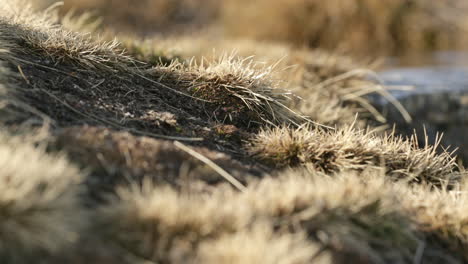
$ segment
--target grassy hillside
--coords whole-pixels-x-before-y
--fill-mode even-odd
[[[54,9],[36,12],[24,0],[0,0],[0,183],[0,261],[4,263],[289,263],[462,263],[468,262],[468,190],[464,171],[450,154],[436,146],[418,146],[416,139],[401,138],[385,130],[385,120],[362,96],[369,93],[378,93],[393,101],[379,82],[372,81],[371,64],[327,52],[252,41],[220,41],[207,43],[204,39],[154,38],[143,42],[127,37],[106,43],[107,35],[94,34],[83,17],[60,17]],[[225,48],[207,58],[200,57],[214,46]],[[179,45],[181,52],[168,51],[167,47]],[[228,52],[231,44],[238,47],[237,53]],[[409,119],[403,108],[401,114]]]

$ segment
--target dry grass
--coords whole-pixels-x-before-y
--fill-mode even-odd
[[[221,40],[206,36],[202,37],[154,38],[137,41],[130,41],[128,37],[122,37],[124,41],[123,45],[130,53],[139,58],[146,58],[148,63],[153,65],[168,64],[172,58],[183,62],[183,58],[192,58],[199,63],[207,58],[216,57],[216,54],[236,54],[238,61],[244,58],[250,62],[254,60],[249,66],[260,72],[270,65],[276,65],[272,72],[270,68],[267,78],[283,80],[279,85],[287,90],[291,90],[295,95],[288,103],[288,107],[302,113],[310,119],[325,125],[345,125],[354,121],[356,114],[360,114],[361,120],[368,118],[376,120],[382,123],[386,120],[377,110],[373,108],[365,96],[372,93],[376,93],[387,98],[393,100],[386,91],[387,87],[382,86],[375,80],[373,70],[378,67],[379,62],[368,60],[357,60],[349,56],[330,53],[321,50],[295,49],[291,46],[250,40]],[[410,121],[410,116],[397,104],[406,119]]]
[[[378,175],[366,173],[359,175],[343,173],[332,178],[307,173],[291,172],[276,178],[268,178],[256,183],[252,182],[245,193],[238,193],[225,189],[218,189],[210,194],[179,194],[167,188],[154,188],[151,184],[119,190],[119,199],[101,209],[111,240],[122,244],[133,253],[154,261],[167,262],[186,262],[198,256],[202,263],[218,260],[231,261],[227,263],[254,263],[259,260],[258,255],[266,249],[278,248],[267,255],[278,258],[263,257],[259,259],[268,263],[308,263],[319,258],[325,263],[346,263],[352,259],[356,263],[380,263],[395,262],[408,263],[416,259],[429,259],[437,253],[439,260],[455,259],[455,263],[459,263],[460,259],[444,250],[443,243],[452,243],[452,238],[441,236],[436,240],[431,239],[436,235],[443,235],[446,228],[450,228],[450,222],[439,222],[439,229],[428,229],[425,222],[414,218],[414,211],[408,210],[409,206],[399,207],[402,197],[397,195],[409,190],[403,185],[393,188],[391,184]],[[408,200],[407,204],[419,209],[417,200]],[[463,216],[457,213],[452,219],[463,221]],[[448,205],[450,200],[441,199],[440,204]],[[275,238],[266,244],[262,241],[269,237]],[[300,232],[306,232],[308,240],[304,240]],[[425,245],[425,251],[417,250],[421,245]],[[467,241],[462,239],[461,245],[466,245]],[[286,249],[291,253],[283,255]]]
[[[78,239],[80,234],[88,224],[87,214],[80,204],[79,197],[81,190],[80,184],[82,176],[78,168],[72,165],[61,155],[48,155],[41,146],[34,146],[32,140],[27,138],[16,138],[1,134],[0,139],[0,165],[2,169],[0,173],[0,178],[2,189],[0,197],[0,258],[3,263],[26,263],[32,261],[40,254],[47,255],[56,254],[63,251]]]
[[[291,46],[272,43],[247,40],[236,40],[232,39],[224,40],[206,34],[196,37],[192,36],[163,38],[157,37],[140,39],[120,33],[119,38],[122,42],[120,48],[139,60],[157,67],[161,66],[180,68],[185,71],[193,70],[195,75],[213,74],[212,69],[214,65],[218,70],[224,67],[226,71],[240,77],[247,77],[242,80],[244,88],[252,78],[256,78],[252,74],[262,75],[266,74],[262,80],[264,84],[274,87],[279,85],[284,88],[293,90],[300,97],[294,97],[293,103],[290,99],[287,106],[307,115],[310,119],[325,125],[341,125],[349,123],[354,120],[356,113],[362,114],[364,118],[371,118],[381,122],[385,122],[385,118],[375,110],[364,96],[370,93],[378,93],[388,98],[390,96],[378,82],[373,81],[372,71],[377,64],[367,59],[358,61],[348,56],[340,56],[317,50],[312,51],[307,49],[297,50]],[[91,15],[87,13],[77,16],[72,11],[65,18],[55,17],[65,28],[79,30],[83,32],[95,32],[99,21],[90,19]],[[112,39],[115,35],[109,32],[102,32],[106,39]],[[411,118],[398,106],[407,120]],[[173,60],[184,61],[183,65],[178,63],[172,64]],[[217,76],[220,80],[224,80],[227,76]],[[276,79],[287,80],[278,84]],[[204,70],[204,64],[211,64]],[[282,112],[292,112],[284,108]],[[228,115],[222,115],[223,120]],[[190,78],[190,75],[181,78]],[[270,67],[275,64],[275,68]],[[244,68],[241,73],[240,68]]]
[[[197,258],[197,263],[206,263],[211,264],[220,263],[239,264],[243,263],[247,264],[264,263],[289,263],[302,264],[314,262],[315,263],[326,263],[327,259],[319,260],[313,257],[320,252],[320,247],[305,240],[305,234],[296,234],[276,232],[272,231],[271,224],[263,224],[259,223],[251,228],[243,230],[232,235],[223,236],[215,240],[203,243],[200,247]]]
[[[184,53],[166,56],[167,48],[174,40],[158,47],[156,39],[141,43],[130,39],[123,45],[104,43],[85,33],[95,31],[88,24],[89,16],[60,18],[52,9],[45,13],[34,13],[19,0],[0,0],[0,88],[4,111],[0,112],[5,129],[16,131],[21,124],[39,125],[49,118],[48,136],[33,141],[22,138],[0,137],[0,178],[4,190],[0,196],[0,261],[30,262],[48,255],[59,256],[58,263],[285,263],[463,263],[467,261],[468,236],[466,206],[467,194],[462,171],[448,152],[437,152],[437,146],[417,146],[415,138],[404,140],[392,134],[383,136],[353,127],[356,113],[365,110],[378,117],[361,96],[382,88],[368,79],[369,70],[358,70],[368,64],[321,51],[297,50],[290,46],[255,42],[198,42],[201,48],[191,48],[180,41]],[[223,168],[223,175],[236,178],[246,187],[240,192],[229,185],[213,168]],[[69,160],[87,169],[88,175],[82,184],[81,171],[62,156],[65,151]],[[308,124],[310,119],[338,127],[329,130]],[[220,48],[213,59],[204,59],[211,44]],[[216,56],[232,49],[230,45],[242,47],[235,55]],[[296,171],[281,169],[294,166],[307,167]],[[179,147],[175,140],[184,141],[184,152]],[[131,47],[130,54],[122,53],[123,47]],[[301,96],[300,101],[288,88]],[[83,1],[82,5],[98,3]],[[301,108],[308,117],[298,113]],[[199,56],[191,60],[183,57]]]
[[[230,123],[244,127],[257,126],[262,123],[293,123],[306,122],[305,118],[288,108],[285,101],[289,100],[288,93],[280,91],[276,81],[270,78],[272,67],[268,66],[262,69],[254,67],[255,62],[227,55],[221,57],[213,62],[191,63],[173,63],[166,67],[157,67],[150,69],[123,53],[116,42],[99,42],[88,35],[69,31],[54,24],[58,21],[52,13],[35,14],[23,1],[17,0],[1,7],[0,12],[4,17],[1,35],[2,42],[9,43],[11,54],[9,61],[16,64],[40,67],[64,76],[79,78],[79,75],[91,70],[96,71],[95,82],[114,74],[116,78],[110,81],[121,87],[122,95],[134,92],[134,88],[117,78],[138,79],[146,83],[145,94],[154,93],[154,88],[162,89],[191,101],[190,105],[196,104],[207,115],[204,119]],[[36,63],[31,61],[33,56],[39,56],[43,61]],[[72,93],[90,94],[87,90],[81,89]],[[59,101],[64,102],[62,95],[53,94]],[[17,7],[25,4],[25,11],[19,12]],[[95,112],[91,116],[99,116],[103,114]],[[101,98],[105,96],[105,91],[98,90],[102,93]],[[91,86],[102,85],[102,82]],[[44,87],[46,91],[51,87]]]
[[[420,182],[431,182],[437,184],[445,182],[451,182],[457,167],[455,158],[445,151],[440,154],[437,153],[438,146],[419,146],[415,137],[406,140],[401,137],[390,134],[382,137],[363,130],[355,130],[352,126],[330,131],[319,129],[311,129],[306,126],[296,129],[284,128],[272,128],[261,131],[252,141],[250,152],[258,158],[278,167],[303,165],[312,169],[323,171],[328,173],[350,169],[361,170],[370,166],[385,166],[387,175],[401,177]]]
[[[0,22],[2,25],[0,34],[2,42],[9,43],[21,42],[23,45],[27,46],[30,52],[38,52],[45,53],[45,56],[54,61],[71,61],[91,68],[108,69],[125,67],[133,62],[130,58],[124,55],[117,50],[117,42],[94,42],[90,36],[69,31],[61,27],[55,25],[56,19],[54,13],[35,13],[28,1],[16,0],[1,5],[0,12],[2,18]],[[24,50],[15,50],[18,48],[13,46],[9,49],[11,53],[18,53],[26,51]]]
[[[400,188],[395,192],[401,197],[400,201],[406,211],[418,224],[423,231],[434,233],[434,236],[430,239],[444,241],[444,245],[458,252],[466,258],[467,256],[466,252],[468,244],[468,225],[467,204],[468,194],[466,184],[460,184],[450,191],[444,189],[440,190],[432,190],[427,186],[415,186],[412,188]]]
[[[227,232],[232,232],[246,226],[248,218],[240,217],[242,208],[235,208],[231,206],[219,207],[218,201],[207,196],[200,196],[180,195],[169,188],[157,188],[150,182],[146,182],[141,189],[137,185],[130,189],[125,188],[118,190],[119,199],[114,200],[111,204],[102,208],[101,213],[101,219],[110,239],[121,244],[135,254],[155,261],[167,263],[179,263],[188,262],[193,256],[194,251],[200,241],[218,236]]]
[[[176,75],[169,77],[176,79],[177,86],[186,88],[192,96],[202,99],[216,107],[212,117],[219,123],[233,123],[237,125],[241,123],[248,127],[264,123],[269,124],[291,124],[298,125],[308,120],[286,106],[291,92],[279,90],[280,82],[272,77],[274,66],[269,65],[261,67],[251,58],[241,58],[233,54],[224,54],[211,62],[205,59],[200,62],[191,61],[188,65],[175,62],[162,70],[166,70],[171,74]]]

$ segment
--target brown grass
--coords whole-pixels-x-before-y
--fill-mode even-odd
[[[320,247],[305,240],[305,235],[300,233],[295,234],[278,232],[272,231],[271,224],[264,224],[260,223],[250,228],[246,229],[232,235],[223,236],[215,240],[203,243],[200,247],[197,259],[197,263],[206,263],[210,264],[221,263],[244,263],[248,264],[265,263],[291,263],[302,264],[314,262],[315,263],[326,263],[326,259],[320,261],[313,257],[320,252]]]
[[[84,34],[75,33],[53,25],[57,22],[54,13],[35,13],[28,2],[18,1],[0,6],[0,13],[2,16],[1,42],[9,43],[11,53],[20,52],[14,44],[19,42],[28,47],[29,52],[42,52],[44,56],[54,61],[69,61],[89,67],[93,68],[110,69],[110,67],[124,67],[134,62],[128,57],[119,52],[116,48],[118,42],[105,42],[97,43],[93,41],[91,37]]]
[[[34,146],[34,141],[28,138],[7,136],[3,133],[0,137],[0,165],[2,169],[0,173],[0,180],[2,188],[0,199],[0,259],[5,263],[24,263],[32,261],[39,256],[49,256],[62,252],[78,240],[81,233],[88,224],[87,214],[85,209],[80,204],[79,196],[82,192],[80,184],[83,177],[79,169],[68,162],[63,155],[50,155],[44,152],[44,146]]]
[[[426,186],[416,186],[411,189],[400,188],[396,193],[402,197],[401,202],[406,211],[418,224],[423,232],[429,232],[435,235],[429,239],[445,241],[443,245],[461,253],[466,259],[466,255],[468,236],[468,226],[467,203],[468,195],[466,184],[456,186],[458,187],[451,191],[443,190],[431,190]]]
[[[436,153],[438,146],[419,146],[415,137],[406,140],[393,134],[381,137],[367,131],[354,129],[351,127],[328,131],[320,129],[312,129],[305,127],[295,129],[283,128],[264,129],[252,141],[250,152],[258,158],[278,167],[303,165],[312,169],[327,172],[333,172],[351,169],[361,170],[370,166],[383,166],[388,175],[402,177],[419,182],[431,182],[437,184],[451,182],[457,167],[455,158],[445,151],[440,154]]]
[[[157,63],[156,59],[165,57],[166,47],[158,54],[157,39],[121,45],[99,41],[96,36],[84,34],[95,30],[87,27],[86,17],[60,18],[52,11],[37,14],[24,6],[21,0],[0,1],[0,91],[3,110],[0,115],[5,130],[23,134],[33,133],[30,127],[41,126],[45,137],[0,137],[0,180],[4,189],[0,197],[0,262],[12,263],[36,261],[52,255],[56,263],[260,263],[465,263],[468,243],[466,204],[467,196],[464,171],[455,164],[451,155],[443,151],[437,153],[437,146],[416,146],[416,139],[405,140],[393,135],[384,136],[353,127],[354,117],[363,108],[372,113],[361,96],[381,87],[367,78],[368,70],[358,70],[363,63],[344,57],[307,49],[297,50],[291,46],[245,41],[236,56],[216,56],[237,43],[216,42],[222,50],[211,60],[196,58],[191,60],[176,54],[180,61]],[[337,126],[334,130],[314,126],[297,109],[303,109],[314,120]],[[233,176],[245,186],[240,193],[223,179]],[[207,53],[206,42],[201,41],[200,48],[185,50],[190,56]],[[122,47],[134,45],[131,54],[122,52]],[[84,167],[88,176],[83,179],[77,166]],[[296,171],[282,170],[291,166],[307,167]],[[302,100],[292,93],[287,89],[297,91]],[[291,71],[281,70],[295,64]]]
[[[178,113],[185,116],[195,114],[203,122],[216,122],[232,124],[249,129],[255,129],[262,124],[298,123],[308,121],[286,106],[287,92],[281,91],[275,81],[269,78],[272,67],[266,67],[261,70],[252,67],[254,62],[227,56],[213,62],[202,64],[174,63],[168,66],[151,68],[122,53],[115,42],[102,43],[85,34],[73,32],[54,25],[56,18],[48,13],[36,15],[27,7],[17,16],[17,5],[5,5],[1,11],[4,15],[1,37],[2,42],[9,43],[11,56],[5,57],[9,62],[22,67],[25,82],[30,88],[36,86],[32,93],[28,89],[16,91],[16,96],[28,104],[33,105],[56,121],[64,121],[62,110],[71,114],[65,120],[78,122],[84,118],[116,128],[123,128],[129,115],[138,124],[130,129],[137,133],[150,133],[165,138],[164,134],[154,130],[155,125],[146,123],[146,117],[150,111],[154,111],[155,100],[167,111],[177,109]],[[134,105],[136,100],[128,100],[124,97],[130,94],[140,98],[146,105]],[[200,127],[178,132],[184,136],[202,128]],[[185,101],[186,110],[178,108],[181,100]],[[115,121],[115,110],[120,112],[119,121]],[[56,78],[45,77],[44,70]],[[78,106],[74,101],[78,98],[82,98]],[[100,89],[87,89],[82,87],[97,87]],[[159,93],[166,93],[163,100]],[[139,84],[137,89],[131,81]],[[44,105],[43,101],[48,99],[49,103]],[[141,126],[147,127],[141,132]],[[64,89],[57,88],[64,85]],[[73,83],[77,80],[82,83]]]
[[[190,68],[199,74],[201,69],[198,65],[210,64],[209,69],[214,65],[219,69],[223,67],[231,67],[230,71],[239,71],[238,67],[245,67],[250,68],[242,73],[238,72],[235,76],[245,76],[246,72],[262,74],[268,73],[269,85],[277,86],[276,79],[288,80],[278,84],[292,90],[300,97],[294,97],[293,103],[288,103],[289,107],[306,114],[311,120],[328,125],[342,125],[353,121],[357,113],[362,114],[363,118],[375,119],[380,122],[385,122],[385,118],[368,102],[364,95],[377,92],[387,97],[386,88],[373,81],[372,72],[376,65],[368,59],[356,61],[353,57],[341,56],[322,51],[305,49],[297,50],[291,46],[272,43],[247,40],[222,40],[208,34],[203,34],[197,37],[174,37],[168,38],[156,37],[139,39],[125,34],[120,34],[118,39],[122,41],[120,47],[139,60],[154,66],[175,66],[186,71]],[[69,13],[65,18],[54,18],[67,28],[88,32],[94,32],[99,21],[90,19],[89,13],[77,16],[73,13]],[[108,32],[104,32],[105,38],[112,39],[114,35]],[[411,119],[399,105],[398,107],[407,120]],[[235,81],[224,76],[217,76],[220,80]],[[172,64],[173,60],[186,61],[182,64]],[[224,119],[231,116],[221,113],[220,118]],[[251,108],[248,106],[240,106],[240,108]],[[291,112],[285,108],[283,112]],[[265,84],[267,78],[262,78]],[[277,66],[273,69],[269,65]],[[242,110],[238,114],[243,115]],[[247,86],[244,82],[243,87]]]
[[[398,261],[405,263],[417,259],[432,259],[436,254],[439,261],[454,259],[458,263],[457,257],[444,251],[443,243],[452,244],[452,238],[443,236],[445,230],[450,228],[450,222],[441,221],[438,229],[427,229],[425,222],[413,217],[415,211],[407,208],[418,208],[419,200],[409,199],[404,207],[399,206],[400,199],[408,199],[394,194],[410,190],[402,185],[393,190],[391,183],[376,175],[368,174],[355,175],[346,173],[328,179],[318,175],[294,172],[285,174],[279,178],[268,178],[252,184],[244,194],[218,188],[214,193],[199,195],[178,194],[166,188],[154,188],[149,184],[119,191],[119,199],[102,209],[110,238],[118,243],[123,243],[130,251],[147,259],[165,262],[184,262],[197,256],[201,261],[224,260],[234,263],[254,263],[260,259],[256,256],[266,248],[273,249],[279,244],[283,245],[270,253],[288,263],[302,263],[320,259],[325,263],[346,263],[352,259],[356,263]],[[276,238],[266,245],[262,240],[271,236]],[[261,260],[272,260],[266,263],[276,263],[275,259],[263,256]],[[301,232],[307,232],[307,242],[302,239]],[[463,220],[463,216],[456,214],[452,219]],[[419,252],[418,248],[425,244],[425,251]],[[448,200],[442,199],[439,203],[447,205]],[[286,247],[291,254],[282,255]],[[442,235],[436,240],[431,240],[434,235]],[[461,240],[461,245],[466,245],[467,240]],[[246,250],[233,251],[238,248]]]
[[[384,123],[385,119],[377,110],[373,108],[365,96],[374,92],[392,100],[386,91],[387,87],[382,86],[375,80],[373,70],[378,68],[378,61],[356,59],[351,56],[335,54],[321,50],[295,49],[291,46],[250,40],[221,40],[208,37],[153,38],[142,41],[129,41],[128,37],[123,36],[124,46],[130,53],[139,58],[148,58],[146,62],[153,65],[168,64],[171,59],[182,61],[186,58],[191,58],[198,63],[206,62],[208,58],[216,57],[216,54],[236,54],[236,61],[246,60],[252,68],[260,72],[267,68],[270,80],[282,80],[279,84],[283,89],[290,90],[297,96],[292,96],[288,103],[288,107],[302,113],[310,119],[325,125],[345,125],[354,121],[357,113],[361,116],[360,120],[369,119]],[[407,121],[411,119],[409,115],[397,105]],[[268,70],[269,65],[275,65],[275,67]],[[360,122],[363,127],[366,122]]]
[[[187,89],[192,96],[202,99],[214,105],[216,109],[213,113],[213,118],[220,123],[233,123],[237,125],[241,122],[248,127],[263,123],[270,124],[281,124],[286,123],[298,125],[308,120],[286,106],[290,93],[280,89],[280,82],[272,77],[274,66],[259,67],[252,58],[240,58],[233,54],[224,54],[213,61],[203,60],[199,63],[192,61],[188,64],[180,64],[176,62],[166,68],[169,74],[174,74],[169,78],[174,78],[178,86]]]

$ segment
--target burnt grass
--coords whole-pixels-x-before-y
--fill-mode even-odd
[[[93,198],[100,199],[102,193],[113,190],[116,185],[148,177],[159,183],[169,184],[178,188],[184,188],[187,177],[198,180],[201,188],[227,182],[210,168],[175,146],[172,141],[178,140],[215,162],[230,173],[240,181],[245,183],[247,177],[263,175],[269,168],[250,158],[243,145],[259,127],[249,121],[249,115],[238,114],[234,108],[235,119],[224,118],[226,113],[223,105],[206,102],[188,94],[187,90],[177,86],[177,80],[170,80],[164,84],[158,84],[157,68],[151,69],[143,65],[125,69],[116,69],[109,66],[103,69],[94,69],[80,64],[76,61],[52,58],[41,51],[33,52],[13,54],[21,61],[17,65],[11,62],[7,65],[12,72],[17,72],[14,82],[19,84],[12,95],[24,104],[31,106],[51,120],[51,133],[54,137],[50,151],[66,151],[72,158],[90,171],[89,183]],[[29,121],[34,114],[22,109],[16,109],[17,114],[9,122],[10,127]],[[24,47],[24,50],[31,51],[31,47]]]

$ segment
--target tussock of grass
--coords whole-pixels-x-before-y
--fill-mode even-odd
[[[303,165],[313,169],[328,172],[333,172],[351,169],[361,170],[370,166],[384,166],[388,175],[400,178],[402,177],[419,182],[430,182],[439,184],[447,181],[451,182],[453,174],[457,167],[455,159],[448,152],[437,153],[438,146],[427,145],[420,148],[414,136],[406,140],[392,133],[382,137],[363,130],[353,129],[352,126],[329,131],[318,129],[311,129],[305,126],[295,129],[281,127],[264,129],[254,139],[249,151],[258,158],[278,167]]]
[[[26,263],[31,261],[40,254],[50,255],[61,252],[77,240],[83,229],[88,223],[85,211],[81,206],[78,197],[81,191],[80,183],[82,179],[81,172],[61,155],[52,155],[46,154],[42,147],[36,147],[26,138],[15,138],[2,134],[0,138],[0,180],[2,188],[0,196],[0,258],[3,263]]]
[[[285,225],[298,226],[308,234],[309,238],[322,244],[333,257],[332,263],[341,263],[365,261],[376,262],[395,262],[409,260],[414,252],[418,234],[412,230],[408,219],[398,211],[393,194],[383,187],[388,183],[383,178],[371,173],[355,174],[346,172],[335,176],[336,178],[324,178],[319,174],[312,174],[300,171],[291,171],[280,175],[278,179],[267,179],[251,187],[252,192],[246,196],[246,203],[252,205],[258,214],[273,217]]]
[[[307,121],[285,105],[290,93],[277,89],[280,84],[270,78],[275,66],[263,67],[259,69],[252,58],[240,58],[233,54],[229,55],[225,54],[215,61],[211,62],[204,60],[200,63],[193,61],[187,65],[178,63],[174,63],[166,68],[176,79],[177,84],[187,89],[192,96],[205,100],[213,110],[213,119],[221,123],[226,122],[250,126],[264,123],[271,124],[280,124],[285,123],[297,125]]]
[[[290,172],[275,178],[268,178],[251,184],[243,194],[222,188],[206,194],[181,194],[166,188],[154,188],[151,184],[119,190],[119,198],[101,209],[108,235],[136,255],[156,261],[169,262],[183,262],[198,256],[202,263],[224,260],[239,263],[258,260],[257,254],[277,248],[270,253],[287,263],[302,263],[311,259],[324,259],[324,263],[346,263],[351,260],[375,263],[398,262],[405,263],[417,258],[427,259],[436,253],[442,258],[452,258],[440,242],[450,242],[450,238],[441,238],[435,241],[430,239],[434,234],[433,230],[425,229],[423,222],[413,219],[413,214],[399,204],[398,194],[383,177],[369,173],[360,174],[342,173],[331,178],[299,172]],[[420,255],[417,248],[425,242],[426,250]],[[307,233],[307,240],[303,240],[300,232]],[[266,238],[275,238],[267,244],[263,242]],[[408,187],[401,185],[402,193]],[[269,262],[269,258],[264,256],[262,260]],[[285,249],[292,254],[285,254]]]
[[[411,216],[424,232],[432,233],[431,239],[438,241],[443,241],[443,245],[447,246],[456,252],[460,252],[466,259],[468,256],[466,253],[468,248],[468,190],[465,183],[449,191],[445,189],[439,190],[432,190],[426,186],[416,186],[412,188],[398,188],[396,192],[400,198],[400,202],[407,214]]]
[[[222,236],[215,240],[202,243],[197,254],[197,263],[205,263],[209,264],[222,263],[241,264],[272,263],[293,263],[297,264],[310,263],[313,259],[313,263],[327,263],[325,258],[321,260],[314,258],[320,251],[319,246],[314,245],[306,240],[304,234],[276,233],[271,229],[271,225],[259,223],[253,227],[231,235]]]
[[[294,73],[293,77],[296,84],[292,91],[302,99],[294,101],[293,108],[298,110],[302,113],[323,124],[340,126],[352,123],[355,119],[357,113],[361,115],[360,121],[371,118],[380,122],[384,123],[385,119],[378,111],[373,108],[369,102],[364,96],[368,94],[375,93],[385,94],[385,88],[373,81],[368,76],[373,74],[371,70],[376,67],[368,62],[358,62],[347,56],[332,54],[320,51],[304,51],[295,55],[290,59],[292,64],[294,61],[298,66]]]
[[[129,189],[123,188],[118,190],[118,198],[100,211],[104,226],[108,229],[107,234],[111,240],[121,244],[135,254],[158,262],[181,263],[189,261],[194,255],[194,251],[199,243],[205,239],[214,238],[223,233],[229,233],[243,228],[249,219],[243,212],[244,208],[236,208],[230,205],[219,207],[218,200],[210,199],[210,196],[192,196],[184,194],[178,194],[174,190],[166,188],[157,188],[149,182],[145,182],[141,188],[136,185]],[[229,199],[228,193],[225,198]]]
[[[47,55],[51,60],[56,61],[69,60],[87,67],[96,68],[103,70],[110,70],[113,68],[124,68],[134,61],[117,50],[118,44],[116,41],[108,42],[96,42],[88,35],[69,31],[57,25],[56,18],[53,13],[44,12],[40,13],[35,12],[27,1],[21,0],[13,0],[3,4],[0,8],[0,22],[1,26],[0,35],[0,41],[13,44],[9,50],[13,53],[38,52]],[[24,49],[14,45],[19,42],[26,47]]]
[[[298,50],[290,46],[273,43],[244,40],[225,40],[213,39],[208,36],[204,38],[183,37],[166,39],[162,38],[148,39],[141,43],[130,42],[124,45],[130,50],[142,50],[136,54],[148,53],[147,58],[151,58],[157,64],[167,61],[167,57],[189,57],[200,58],[213,56],[213,47],[217,52],[227,54],[234,51],[236,55],[249,61],[253,59],[257,62],[249,65],[259,71],[263,71],[266,65],[275,63],[275,69],[268,74],[267,78],[282,80],[281,86],[297,95],[292,97],[287,104],[290,108],[302,114],[319,123],[327,125],[344,125],[353,122],[357,113],[361,114],[363,118],[371,118],[381,122],[385,122],[385,118],[375,110],[364,96],[371,93],[376,93],[386,96],[385,87],[372,80],[372,70],[376,68],[377,63],[363,60],[356,60],[349,56],[333,54],[325,51],[304,49]],[[169,51],[167,55],[161,54],[161,50]]]

